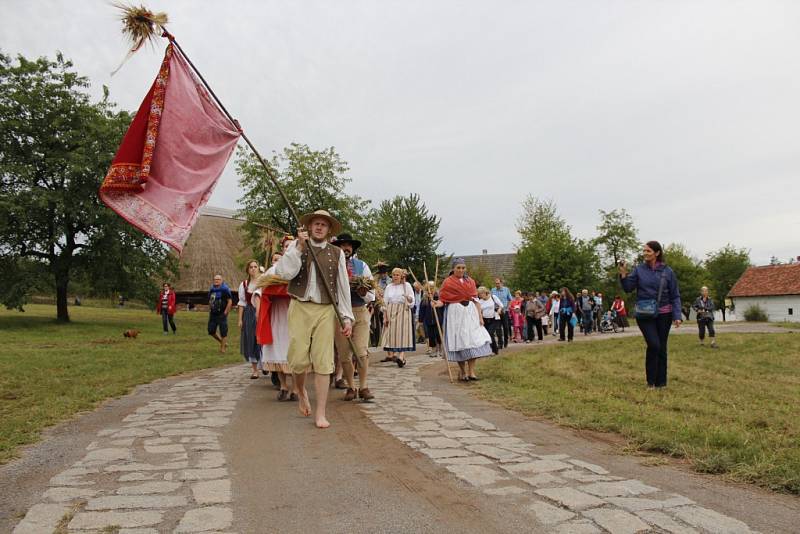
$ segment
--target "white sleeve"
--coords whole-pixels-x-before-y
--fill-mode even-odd
[[[238,306],[243,308],[247,306],[246,298],[246,294],[244,285],[244,281],[239,285],[238,292],[238,296],[239,300],[238,302]]]
[[[375,290],[369,290],[363,298],[366,304],[372,302],[376,300],[375,294]],[[372,278],[372,274],[370,269],[366,262],[364,264],[364,270],[362,275],[369,278]]]
[[[404,295],[406,299],[406,303],[410,306],[413,306],[415,301],[415,296],[414,291],[410,283],[406,282],[405,281],[404,288]],[[411,302],[409,305],[408,300],[409,296],[411,298]]]
[[[503,306],[501,302],[497,296],[493,294],[492,293],[492,298],[496,306],[497,305],[502,311],[503,307]]]
[[[301,252],[297,248],[297,240],[294,240],[289,246],[287,250],[280,259],[275,266],[275,274],[284,280],[291,280],[295,278],[300,271],[302,260]]]
[[[344,253],[340,252],[339,257],[337,286],[338,310],[343,319],[349,319],[352,325],[355,321],[352,309],[349,280]]]

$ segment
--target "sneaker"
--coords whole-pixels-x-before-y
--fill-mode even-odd
[[[346,392],[343,398],[344,401],[351,401],[355,399],[356,397],[356,393],[355,389],[347,388]]]
[[[364,402],[374,399],[374,396],[367,387],[362,389],[359,389],[358,395]]]

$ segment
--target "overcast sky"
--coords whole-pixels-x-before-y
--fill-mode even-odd
[[[684,243],[698,258],[728,243],[749,249],[756,264],[800,255],[800,2],[792,1],[462,1],[152,1],[145,2],[152,10],[169,12],[171,31],[263,154],[297,141],[318,149],[333,145],[351,167],[350,191],[376,202],[398,194],[419,193],[430,210],[442,217],[443,250],[462,254],[511,252],[518,240],[514,224],[526,194],[554,200],[577,236],[594,237],[600,209],[625,208],[633,215],[642,239]],[[164,49],[142,50],[113,78],[109,75],[126,53],[115,11],[106,1],[2,0],[0,47],[5,54],[49,55],[60,49],[93,84],[92,92],[98,96],[104,83],[121,107],[135,111],[155,77]],[[209,204],[234,209],[240,194],[232,159]]]

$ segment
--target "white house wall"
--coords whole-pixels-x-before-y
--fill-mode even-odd
[[[793,295],[789,296],[742,297],[732,298],[738,318],[744,319],[744,312],[751,306],[756,304],[762,308],[767,314],[770,322],[780,322],[785,321],[800,322],[800,295]],[[793,309],[793,315],[788,314],[789,307]]]

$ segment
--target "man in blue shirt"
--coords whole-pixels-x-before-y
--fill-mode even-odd
[[[510,302],[513,298],[509,289],[503,285],[503,280],[499,277],[495,279],[495,287],[491,289],[492,295],[498,298],[503,305],[503,309],[500,313],[500,319],[502,327],[499,331],[502,334],[499,336],[503,348],[507,347],[511,334],[511,327],[507,311],[509,307]]]

